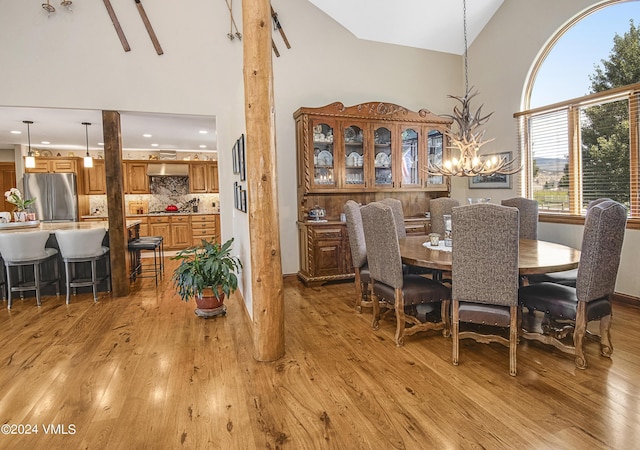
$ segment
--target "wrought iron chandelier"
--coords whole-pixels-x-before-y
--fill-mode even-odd
[[[429,174],[436,175],[467,177],[472,177],[480,175],[488,176],[498,174],[514,174],[523,168],[516,164],[516,160],[494,155],[490,157],[478,155],[479,148],[494,139],[484,140],[485,129],[479,132],[478,128],[485,124],[493,113],[482,116],[482,105],[473,113],[470,106],[470,100],[478,94],[477,92],[472,93],[468,83],[468,73],[466,7],[466,0],[463,0],[464,57],[465,83],[465,96],[447,95],[455,99],[461,104],[454,106],[453,115],[445,115],[445,117],[451,118],[458,128],[457,133],[447,129],[444,133],[449,139],[448,149],[459,151],[459,157],[451,157],[440,164],[429,162],[427,170]]]

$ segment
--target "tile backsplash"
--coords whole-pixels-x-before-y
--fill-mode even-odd
[[[175,193],[172,191],[163,191],[163,193],[155,194],[129,194],[125,195],[125,211],[129,213],[129,202],[142,202],[148,205],[148,210],[143,211],[146,213],[150,211],[164,210],[169,204],[174,204],[180,208],[186,202],[195,198],[199,199],[198,210],[199,213],[215,213],[219,212],[219,194],[190,194],[187,192]],[[106,214],[107,210],[107,199],[106,195],[90,195],[90,208],[91,214]]]

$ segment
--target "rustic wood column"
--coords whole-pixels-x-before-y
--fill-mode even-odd
[[[271,13],[269,0],[255,0],[243,3],[243,39],[246,136],[246,156],[248,175],[248,203],[251,256],[254,337],[254,357],[259,361],[272,361],[284,356],[284,304],[277,196],[276,168],[275,125],[273,89],[273,78],[271,48]]]
[[[129,282],[127,235],[125,220],[125,210],[122,161],[122,146],[120,120],[120,114],[116,111],[103,111],[103,133],[105,156],[105,164],[109,235],[110,258],[112,285],[112,295],[117,298],[129,295]]]

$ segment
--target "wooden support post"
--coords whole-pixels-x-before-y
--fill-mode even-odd
[[[251,256],[254,340],[254,357],[259,361],[272,361],[284,356],[284,303],[277,195],[276,169],[275,125],[273,88],[271,14],[269,0],[255,0],[251,2],[243,2],[243,32],[245,111],[247,140],[246,147],[246,166],[248,170],[249,221]]]
[[[116,111],[103,111],[103,133],[105,156],[105,163],[109,233],[109,239],[112,285],[112,294],[115,298],[129,295],[129,272],[127,266],[128,257],[127,234],[125,219],[125,209],[122,162],[122,146],[120,120],[120,114]]]

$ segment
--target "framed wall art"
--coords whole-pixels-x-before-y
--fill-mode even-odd
[[[238,174],[240,173],[239,164],[238,145],[238,141],[237,140],[233,147],[232,151],[233,167],[233,172],[234,174]]]
[[[497,174],[487,176],[477,176],[469,178],[469,189],[510,189],[512,186],[512,175]],[[507,160],[512,160],[512,152],[502,152],[495,155],[501,158],[507,158]],[[485,157],[490,157],[494,155],[485,155]]]
[[[239,163],[239,172],[241,181],[246,181],[246,170],[245,147],[245,143],[244,134],[243,133],[237,142],[238,147]]]

